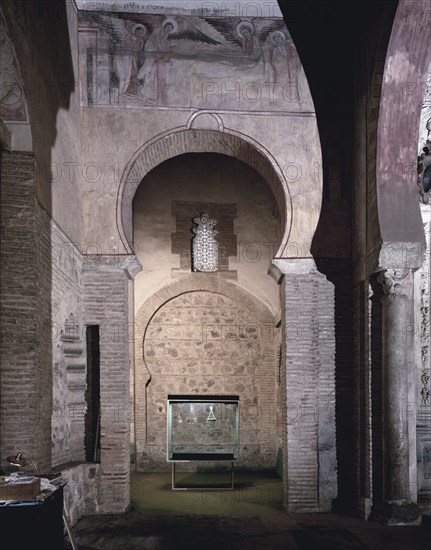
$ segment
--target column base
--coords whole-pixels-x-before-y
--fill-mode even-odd
[[[369,521],[374,521],[386,525],[407,525],[416,526],[421,524],[422,520],[421,512],[417,504],[409,501],[384,501],[372,506],[371,513],[369,517]]]

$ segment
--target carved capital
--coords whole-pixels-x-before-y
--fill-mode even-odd
[[[412,284],[412,270],[408,269],[387,269],[380,272],[377,277],[378,282],[382,285],[383,289],[385,295],[407,295],[406,289],[407,285]]]

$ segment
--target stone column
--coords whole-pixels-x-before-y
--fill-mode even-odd
[[[143,268],[135,256],[99,256],[87,256],[84,268],[84,321],[86,325],[100,325],[100,396],[101,418],[101,471],[99,493],[99,513],[123,513],[130,504],[130,422],[132,414],[130,394],[130,379],[133,360],[131,354],[130,338],[134,337],[131,330],[129,304],[130,280]]]
[[[414,330],[413,278],[411,269],[386,269],[379,274],[378,278],[383,287],[384,293],[382,300],[382,337],[383,371],[382,383],[383,389],[382,401],[383,417],[384,490],[384,502],[373,507],[372,518],[388,524],[407,524],[420,523],[420,513],[415,502],[414,485],[416,466],[410,456],[410,449],[415,439],[415,420],[416,402],[411,400],[411,396],[416,394],[412,389],[416,379],[412,374],[414,363],[414,344],[413,340]]]
[[[278,280],[281,286],[281,293],[284,355],[286,359],[282,367],[282,382],[285,386],[283,446],[283,465],[284,505],[290,512],[330,512],[333,500],[337,495],[337,475],[335,433],[335,353],[334,318],[334,287],[316,268],[313,259],[288,260],[274,259],[272,264],[278,268]]]

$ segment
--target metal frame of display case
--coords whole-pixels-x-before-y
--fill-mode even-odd
[[[172,463],[172,490],[234,490],[234,462],[238,459],[239,437],[239,396],[235,395],[168,395],[167,418],[167,461]],[[236,405],[235,414],[235,447],[234,452],[230,453],[190,452],[172,452],[172,405],[176,403],[217,403],[232,404]],[[231,483],[230,487],[217,487],[203,486],[177,487],[175,478],[177,462],[230,462]]]

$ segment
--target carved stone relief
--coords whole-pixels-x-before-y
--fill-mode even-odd
[[[388,270],[381,271],[378,275],[378,282],[382,285],[385,295],[402,295],[406,293],[405,286],[412,283],[412,274],[411,270],[407,269],[386,269]]]

